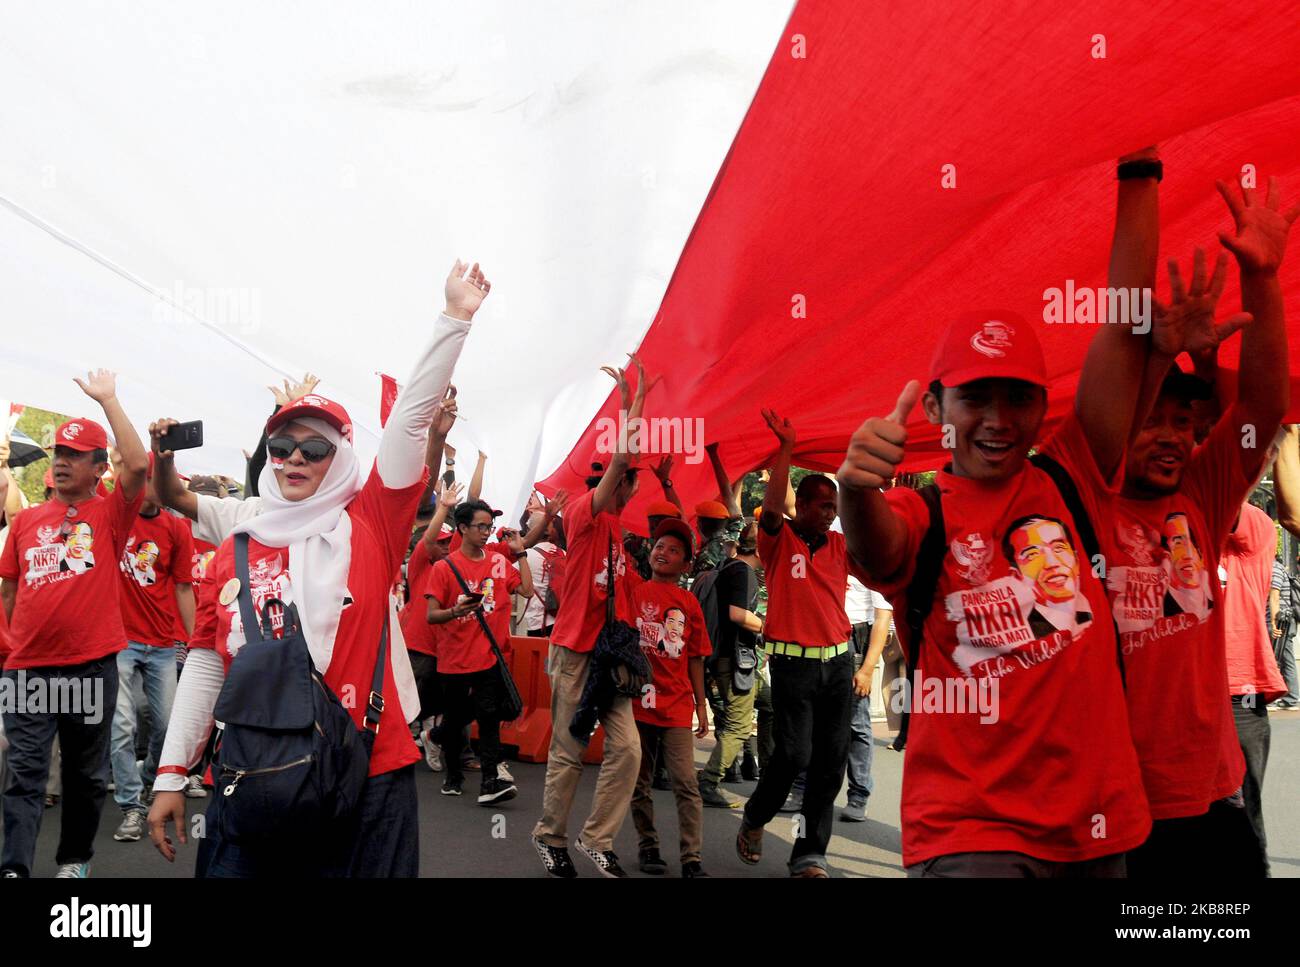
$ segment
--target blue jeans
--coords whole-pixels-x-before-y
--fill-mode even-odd
[[[57,864],[88,862],[94,854],[93,846],[107,792],[109,735],[117,691],[117,666],[113,655],[78,665],[5,671],[4,678],[30,698],[38,689],[51,699],[42,707],[4,708],[2,721],[10,743],[4,792],[0,800],[4,835],[0,869],[30,877],[44,809],[44,800],[54,738],[58,735],[62,757],[62,781],[61,832],[56,854]]]
[[[1287,694],[1277,700],[1283,704],[1294,705],[1300,702],[1300,694],[1297,690],[1297,668],[1294,653],[1294,638],[1295,624],[1289,621],[1279,624],[1283,634],[1275,642],[1275,653],[1281,674],[1287,689]]]
[[[873,735],[870,714],[870,695],[855,700],[850,727],[850,739],[847,765],[848,797],[850,803],[859,802],[865,803],[873,790],[872,768],[874,749]],[[859,657],[855,662],[855,671],[861,667],[861,661]]]
[[[112,724],[111,757],[115,801],[124,811],[145,809],[143,798],[145,785],[152,785],[156,772],[177,686],[175,645],[156,647],[132,641],[117,656],[119,686]],[[135,743],[138,716],[134,694],[137,681],[142,681],[152,723],[144,775],[137,766]]]

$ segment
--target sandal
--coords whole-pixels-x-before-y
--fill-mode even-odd
[[[748,865],[756,865],[760,862],[762,854],[762,838],[763,832],[762,828],[751,829],[742,822],[736,838],[736,850],[740,860]]]

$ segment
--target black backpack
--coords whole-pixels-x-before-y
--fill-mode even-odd
[[[906,592],[906,624],[909,630],[906,670],[905,699],[898,735],[892,746],[899,751],[905,747],[910,724],[912,690],[924,635],[924,624],[932,608],[944,561],[948,552],[940,491],[937,484],[932,483],[917,491],[929,508],[929,525],[918,550],[916,570]],[[1100,553],[1100,545],[1075,483],[1062,465],[1047,454],[1040,452],[1030,456],[1029,461],[1049,476],[1058,490],[1072,518],[1090,566]],[[1125,679],[1123,654],[1119,633],[1116,627],[1117,659],[1122,683]]]
[[[302,840],[343,827],[356,813],[368,773],[370,756],[384,706],[382,691],[388,644],[388,623],[385,619],[362,730],[354,725],[351,716],[314,665],[294,607],[272,598],[265,603],[260,625],[253,606],[248,569],[248,534],[234,535],[235,573],[241,582],[238,599],[246,642],[234,657],[214,709],[214,717],[225,726],[215,758],[215,794],[221,796],[221,835],[243,845]],[[284,617],[284,637],[272,638],[271,606],[279,605]]]

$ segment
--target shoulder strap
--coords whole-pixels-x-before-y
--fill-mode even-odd
[[[924,624],[932,608],[946,554],[945,527],[940,492],[937,484],[932,483],[917,491],[929,510],[929,523],[918,550],[917,565],[913,578],[906,591],[906,623],[909,630],[909,642],[904,689],[904,705],[896,745],[901,748],[906,743],[910,722],[912,692],[924,634]]]
[[[382,630],[379,649],[374,669],[364,722],[364,727],[377,734],[382,713],[384,709],[383,687],[389,641],[389,616],[386,611]]]
[[[474,613],[476,618],[489,643],[496,658],[502,665],[506,664],[504,657],[492,632],[486,621],[480,608],[475,608]],[[454,563],[450,555],[445,559],[465,594],[472,593],[466,581]]]
[[[235,575],[239,582],[238,600],[245,642],[264,640],[252,600],[248,553],[249,535],[245,532],[234,534]]]
[[[1084,566],[1091,568],[1101,555],[1100,545],[1092,525],[1091,519],[1082,501],[1077,486],[1065,468],[1051,456],[1043,452],[1037,452],[1029,457],[1030,462],[1049,476],[1058,490],[1072,518],[1087,559]],[[1111,615],[1116,644],[1116,655],[1122,684],[1126,689],[1126,673],[1120,632]]]

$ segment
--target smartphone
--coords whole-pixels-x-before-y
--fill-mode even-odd
[[[159,450],[164,451],[174,451],[201,447],[203,443],[203,423],[200,419],[175,425],[159,439]]]
[[[484,598],[483,592],[462,592],[463,596],[469,599],[470,602],[476,605],[481,604]]]

